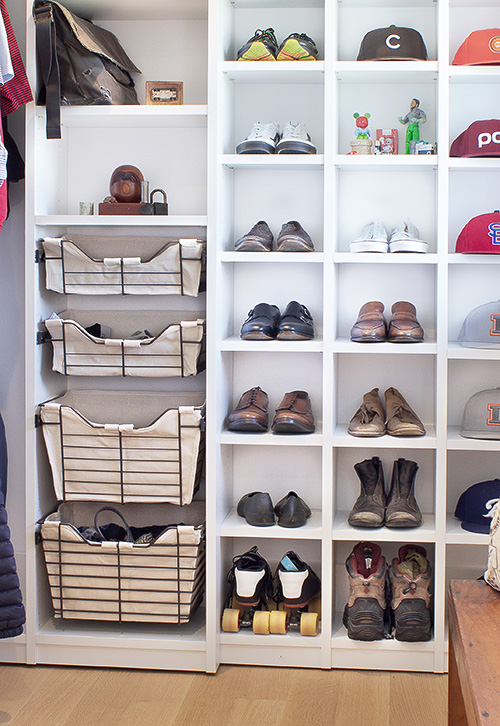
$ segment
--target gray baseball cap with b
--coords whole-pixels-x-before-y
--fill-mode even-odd
[[[468,438],[500,440],[500,387],[483,390],[472,395],[468,400],[464,408],[460,433],[462,437]]]
[[[469,348],[487,348],[494,349],[500,346],[500,300],[481,305],[473,309],[464,320],[458,337],[458,341],[461,346]]]

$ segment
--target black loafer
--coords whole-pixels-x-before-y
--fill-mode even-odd
[[[303,305],[295,301],[291,301],[287,306],[281,318],[277,335],[277,338],[281,340],[309,340],[314,338],[314,330],[313,319],[307,308]]]
[[[274,513],[276,514],[278,526],[293,528],[303,526],[311,515],[311,510],[304,500],[297,495],[294,491],[291,491],[274,506]]]
[[[277,306],[266,303],[258,303],[249,313],[247,318],[241,326],[240,337],[246,340],[266,340],[275,339],[277,334],[280,320],[280,312]]]
[[[269,493],[256,491],[247,494],[242,497],[238,503],[237,510],[238,515],[245,518],[248,524],[255,526],[271,526],[275,524],[275,519],[272,501]]]

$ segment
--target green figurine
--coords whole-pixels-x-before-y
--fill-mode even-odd
[[[420,124],[425,123],[427,119],[425,112],[419,108],[420,102],[417,98],[412,98],[410,105],[410,110],[405,117],[399,117],[398,120],[403,125],[408,124],[406,135],[406,154],[410,154],[411,145],[410,141],[420,141]]]

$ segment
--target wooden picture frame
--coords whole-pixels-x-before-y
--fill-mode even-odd
[[[183,82],[165,81],[146,81],[146,105],[183,105]]]

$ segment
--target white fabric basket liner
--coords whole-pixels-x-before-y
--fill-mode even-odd
[[[200,482],[204,455],[204,393],[161,393],[89,391],[70,391],[62,396],[42,404],[40,410],[44,438],[52,471],[55,495],[59,501],[146,502],[168,502],[179,505],[189,504]]]
[[[55,617],[60,618],[176,623],[187,622],[203,596],[205,573],[204,524],[177,524],[168,526],[152,544],[136,544],[124,542],[90,542],[78,531],[77,526],[92,524],[93,514],[85,519],[81,514],[83,506],[88,512],[89,504],[64,503],[42,523],[42,541]],[[134,521],[133,508],[147,507],[150,513],[148,521],[154,525],[160,522],[162,507],[147,505],[125,505],[127,511],[126,518],[130,526],[145,526]],[[102,521],[118,521],[112,513],[103,512]],[[101,507],[100,503],[94,506],[94,510]]]
[[[61,237],[46,237],[42,242],[45,259],[46,288],[60,293],[96,295],[111,294],[135,294],[139,295],[162,294],[174,294],[197,296],[199,291],[205,242],[194,238],[173,240],[164,238],[136,237],[132,241],[125,237],[91,238],[74,234],[71,240]]]
[[[204,341],[205,320],[196,317],[197,312],[92,311],[68,310],[51,316],[43,322],[51,336],[53,352],[53,370],[66,375],[164,377],[178,376],[182,377],[193,376],[198,373],[198,364]],[[85,329],[97,321],[111,328],[111,338],[103,339],[90,334]],[[135,331],[147,329],[152,336],[138,341],[129,338]]]

